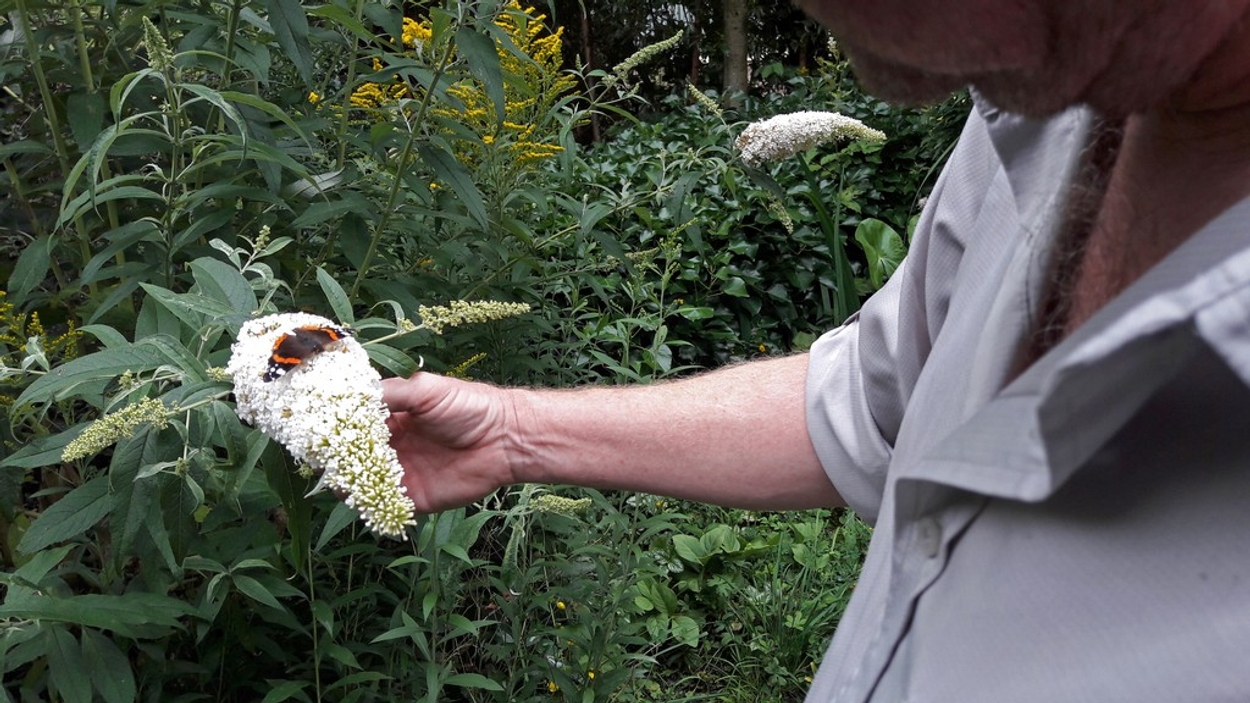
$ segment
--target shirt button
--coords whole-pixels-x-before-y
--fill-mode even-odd
[[[939,553],[942,540],[942,529],[940,523],[932,517],[925,517],[916,522],[916,545],[918,550],[928,558],[935,558]]]

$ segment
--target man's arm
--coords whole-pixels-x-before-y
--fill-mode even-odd
[[[730,506],[760,509],[792,509],[843,505],[820,465],[806,431],[804,396],[807,356],[798,355],[735,366],[685,380],[638,387],[600,387],[571,390],[505,389],[424,374],[384,383],[384,396],[392,411],[392,441],[405,467],[409,493],[423,513],[470,502],[502,485],[523,482],[557,483],[641,491]]]

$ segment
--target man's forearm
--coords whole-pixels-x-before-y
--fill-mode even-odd
[[[795,509],[843,505],[820,465],[806,431],[804,397],[807,360],[806,354],[739,365],[689,379],[634,388],[603,387],[569,391],[519,390],[515,405],[526,434],[516,440],[522,459],[515,473],[518,480],[634,490],[751,509]]]

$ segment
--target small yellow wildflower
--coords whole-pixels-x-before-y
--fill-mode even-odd
[[[552,694],[556,693],[560,690],[558,685],[552,680],[548,680],[547,685],[547,690]]]
[[[557,600],[556,605],[557,609],[562,611],[566,610],[566,603],[561,600]]]
[[[588,670],[587,675],[588,680],[592,680],[595,678],[595,674],[594,670]]]
[[[307,98],[308,103],[315,105],[322,101],[322,96],[315,91],[310,91]]]

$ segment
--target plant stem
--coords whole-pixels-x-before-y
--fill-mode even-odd
[[[71,170],[69,150],[63,135],[53,96],[42,62],[41,50],[35,38],[35,32],[26,0],[16,0],[16,4],[21,30],[25,38],[31,68],[35,76],[43,105],[43,112],[60,166],[62,174],[68,174]],[[82,231],[80,218],[75,218],[74,227],[79,246],[79,251],[83,264],[90,260],[90,246]],[[92,285],[90,289],[94,293],[96,288]]]
[[[26,41],[31,68],[35,76],[43,103],[44,117],[48,125],[62,172],[69,173],[71,169],[68,149],[63,137],[53,97],[42,63],[41,50],[35,38],[35,30],[32,24],[26,0],[15,0],[22,31]]]
[[[344,169],[346,158],[347,141],[344,137],[347,131],[348,117],[351,106],[351,95],[355,84],[357,63],[359,59],[360,40],[352,31],[351,48],[347,63],[348,72],[340,115],[338,135],[339,147],[335,168]],[[366,0],[356,0],[354,18],[356,23],[360,23],[363,16],[363,8]]]
[[[408,137],[394,170],[394,176],[386,203],[382,210],[365,254],[350,292],[350,297],[355,298],[377,251],[380,240],[384,236],[385,228],[397,202],[404,173],[408,166],[417,137],[417,128],[423,123],[434,90],[441,80],[449,65],[452,53],[452,42],[448,41],[439,60],[429,86],[424,92],[419,106],[414,118],[405,120],[408,130]]]
[[[834,324],[840,324],[859,308],[859,300],[854,288],[854,275],[851,269],[839,228],[841,220],[841,193],[843,182],[843,169],[839,167],[838,185],[834,195],[836,208],[832,218],[825,207],[814,171],[804,156],[800,159],[809,189],[808,197],[816,210],[826,242],[834,272],[834,278],[836,289],[834,299]]]

